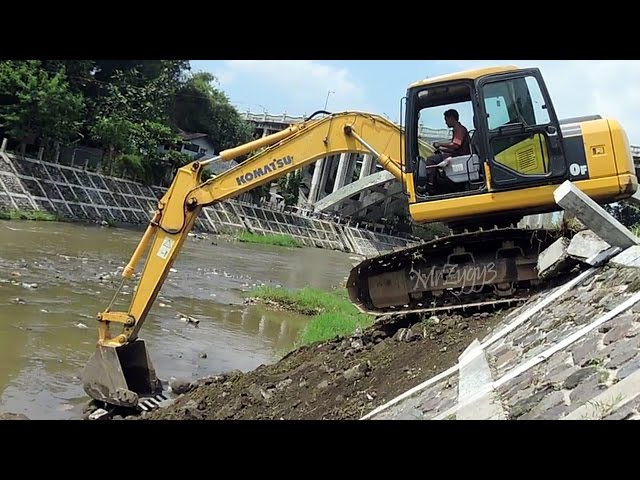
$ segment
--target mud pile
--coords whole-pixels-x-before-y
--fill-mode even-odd
[[[482,338],[504,317],[506,311],[497,316],[485,312],[459,316],[421,318],[417,316],[392,318],[382,318],[375,326],[351,336],[300,348],[271,365],[263,365],[250,372],[244,373],[238,371],[202,379],[181,387],[184,392],[170,406],[143,414],[138,419],[292,419],[357,419],[374,408],[385,403],[408,389],[456,364],[460,353],[476,338]]]

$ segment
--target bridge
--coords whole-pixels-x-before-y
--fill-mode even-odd
[[[302,168],[302,183],[298,208],[301,213],[305,215],[324,213],[358,221],[366,221],[375,224],[391,214],[406,209],[406,198],[402,193],[402,185],[369,155],[344,153],[323,158]],[[254,124],[254,138],[262,137],[275,133],[304,120],[307,116],[274,115],[266,112],[256,113],[248,112],[240,112],[243,118]],[[450,138],[449,129],[432,129],[422,125],[420,134],[430,142]]]
[[[371,155],[351,154],[340,154],[323,158],[302,168],[302,184],[298,208],[301,213],[307,215],[322,213],[327,213],[356,220],[378,223],[388,216],[406,209],[406,197],[403,196],[401,183],[374,161]],[[253,124],[256,138],[275,133],[304,120],[305,116],[278,115],[246,111],[240,112],[243,118]],[[433,129],[421,125],[421,136],[430,142],[451,138],[449,129]],[[631,146],[636,166],[636,170],[640,173],[640,146]],[[640,192],[635,195],[635,202],[640,206]],[[536,216],[534,222],[544,222],[542,217]]]

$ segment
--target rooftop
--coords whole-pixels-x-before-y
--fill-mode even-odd
[[[208,137],[208,134],[204,133],[195,133],[180,131],[179,134],[183,140],[193,140],[195,139]]]

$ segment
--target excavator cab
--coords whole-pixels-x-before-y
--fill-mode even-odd
[[[433,209],[430,202],[510,190],[520,190],[531,187],[561,183],[570,177],[560,124],[540,71],[536,69],[518,69],[514,67],[500,67],[455,74],[430,79],[411,85],[407,93],[406,127],[408,140],[406,146],[406,172],[412,175],[415,188],[410,194],[412,209],[418,213]],[[442,119],[442,112],[454,108],[460,115],[459,121],[472,133],[470,153],[451,157],[439,168],[435,190],[426,195],[417,187],[425,183],[426,159],[419,155],[418,140],[430,142],[434,141],[433,132],[420,125],[426,120],[431,124]],[[464,208],[468,208],[472,200],[458,202]],[[442,133],[437,140],[451,141],[451,135],[444,139]],[[494,205],[492,209],[501,211],[508,210]]]
[[[362,311],[380,313],[443,311],[509,303],[521,294],[523,298],[539,289],[543,282],[538,275],[538,255],[557,239],[561,230],[540,225],[534,227],[522,226],[521,221],[526,216],[560,211],[553,194],[559,185],[569,180],[596,202],[609,203],[628,198],[637,190],[637,181],[631,150],[624,130],[617,120],[591,116],[559,120],[539,69],[505,66],[464,71],[419,81],[409,86],[406,93],[405,142],[402,175],[410,216],[416,224],[444,223],[452,234],[425,242],[417,246],[365,260],[353,269],[347,283],[351,299]],[[452,141],[452,132],[436,130],[446,111],[455,110],[461,123],[472,132],[470,153],[462,155],[435,157],[423,147],[436,141],[447,143]],[[432,191],[420,192],[429,168],[438,168]]]

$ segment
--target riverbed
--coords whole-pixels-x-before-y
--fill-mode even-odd
[[[33,419],[79,419],[88,398],[82,389],[81,371],[94,350],[97,337],[96,314],[106,308],[121,282],[120,274],[141,238],[142,230],[52,222],[0,221],[0,412],[22,413]],[[191,379],[234,370],[249,371],[262,364],[272,363],[291,348],[308,318],[297,314],[270,310],[261,305],[245,305],[246,292],[257,285],[278,285],[290,288],[309,286],[328,289],[343,282],[355,260],[349,254],[314,248],[291,248],[238,243],[211,235],[188,237],[139,334],[146,343],[160,379],[166,384],[175,378]],[[126,311],[135,282],[125,282],[115,305]],[[183,317],[190,317],[196,322],[185,322]]]

